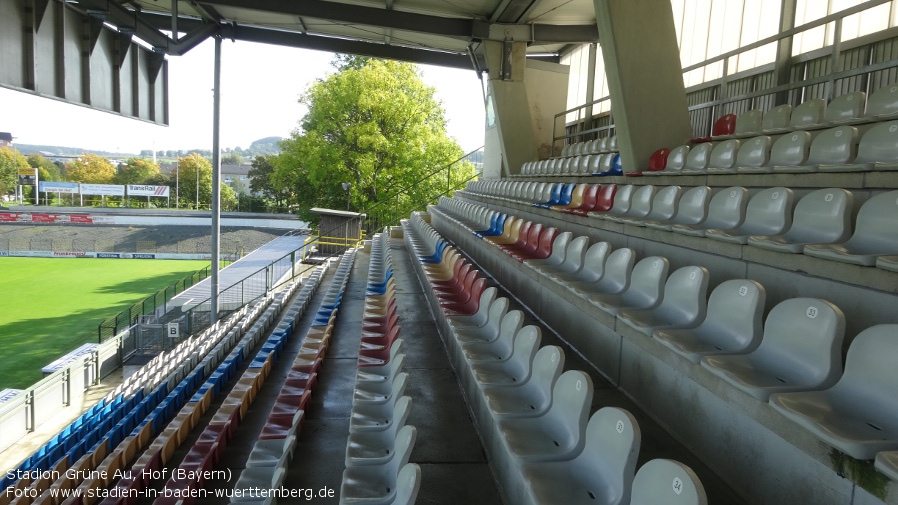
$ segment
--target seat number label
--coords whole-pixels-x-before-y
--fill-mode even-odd
[[[809,307],[806,312],[807,317],[811,319],[813,319],[817,317],[818,313],[818,309],[815,307]]]
[[[673,490],[676,495],[680,495],[682,492],[683,488],[683,484],[682,480],[678,477],[673,478],[672,486]]]
[[[616,424],[616,431],[620,434],[622,434],[624,430],[624,423],[620,420],[618,420]]]

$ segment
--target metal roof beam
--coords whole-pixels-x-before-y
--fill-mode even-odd
[[[79,5],[93,15],[100,13],[106,16],[106,20],[117,27],[134,30],[134,35],[159,49],[166,50],[174,43],[170,38],[143,20],[138,12],[127,9],[115,2],[107,0],[79,0]]]

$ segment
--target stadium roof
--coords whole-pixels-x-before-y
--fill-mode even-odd
[[[218,34],[226,38],[344,53],[365,55],[447,66],[482,70],[484,66],[482,41],[527,41],[529,56],[545,58],[555,61],[568,45],[599,41],[593,0],[206,0],[185,1],[153,0],[69,0],[70,4],[76,4],[88,14],[143,40],[160,52],[176,55],[182,54],[209,37]],[[183,35],[176,41],[169,37],[174,25]]]

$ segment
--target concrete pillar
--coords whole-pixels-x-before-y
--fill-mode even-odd
[[[659,148],[680,146],[692,136],[672,9],[669,0],[594,0],[597,22],[608,81],[622,163],[625,170],[637,170],[646,167],[652,153]]]
[[[488,70],[487,125],[483,177],[495,178],[505,175],[519,173],[521,164],[538,159],[538,150],[544,145],[547,150],[551,148],[553,129],[553,115],[565,109],[568,71],[566,66],[535,61],[527,61],[526,56],[526,42],[503,41],[484,41],[485,53]]]

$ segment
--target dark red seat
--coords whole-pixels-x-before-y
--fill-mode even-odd
[[[452,303],[453,302],[462,303],[467,300],[469,293],[471,287],[479,277],[479,272],[476,270],[472,270],[465,278],[461,288],[457,293],[435,293],[440,300],[440,302]]]
[[[440,307],[447,316],[466,315],[471,315],[477,312],[479,308],[481,295],[487,287],[487,280],[484,278],[478,278],[469,291],[470,295],[467,300],[460,302],[441,302]]]
[[[401,328],[402,327],[397,325],[384,334],[377,335],[369,334],[367,335],[363,334],[361,341],[362,344],[371,344],[378,345],[391,344],[399,335]]]
[[[666,167],[667,159],[670,152],[670,148],[661,148],[654,152],[651,156],[646,169],[640,171],[626,172],[625,175],[631,177],[638,176],[642,176],[644,172],[652,172],[664,170]]]
[[[598,195],[601,188],[601,184],[591,184],[586,187],[581,203],[578,207],[573,208],[559,209],[561,212],[578,215],[585,215],[595,206]]]
[[[553,245],[559,231],[553,227],[543,229],[545,230],[539,236],[536,249],[532,252],[527,252],[521,251],[511,253],[511,256],[517,260],[522,262],[529,259],[547,259],[551,254]]]
[[[534,223],[530,228],[529,233],[525,241],[521,244],[517,243],[511,246],[506,246],[501,248],[507,253],[512,254],[515,252],[520,252],[526,254],[530,254],[526,251],[534,252],[538,246],[539,237],[544,227],[543,227],[542,223]]]
[[[603,186],[602,187],[598,194],[597,200],[594,208],[586,212],[608,212],[613,207],[614,199],[617,189],[617,184],[608,184]]]
[[[269,416],[259,436],[259,440],[272,439],[281,439],[285,438],[291,434],[299,431],[304,420],[304,411],[298,411],[294,414],[287,414],[269,415]]]
[[[434,286],[448,286],[457,283],[459,279],[464,277],[469,269],[473,267],[464,259],[459,259],[454,263],[452,276],[450,279],[442,280],[431,280],[430,283]]]

